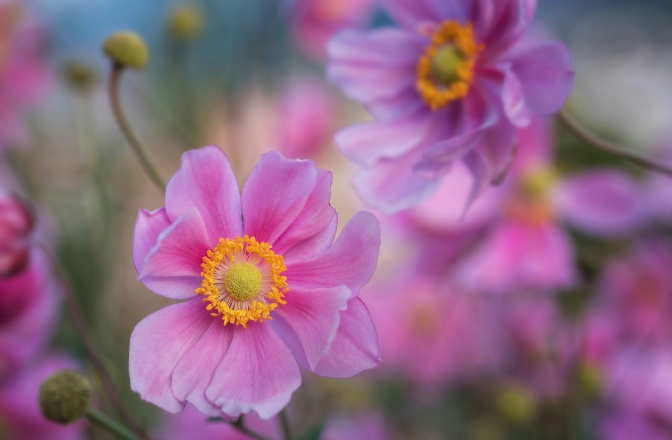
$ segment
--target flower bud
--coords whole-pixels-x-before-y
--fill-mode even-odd
[[[522,386],[517,384],[510,384],[505,386],[501,389],[496,397],[495,403],[499,413],[512,423],[517,424],[523,424],[529,421],[534,417],[535,409],[535,404],[534,399],[530,392]]]
[[[134,69],[143,69],[147,64],[149,57],[149,51],[147,46],[143,39],[136,33],[131,31],[118,31],[109,36],[104,43],[103,48],[105,54],[115,63],[121,66],[128,67]]]
[[[172,36],[178,40],[188,41],[193,39],[199,35],[203,28],[203,16],[201,10],[195,5],[191,4],[187,4],[176,7],[171,14],[168,24],[169,30]]]
[[[84,417],[91,406],[93,389],[87,378],[75,371],[69,370],[63,370],[52,375],[44,381],[40,387],[39,394],[39,400],[42,413],[45,418],[51,421],[63,424],[68,424],[78,420]]]
[[[9,276],[19,271],[26,266],[28,259],[30,242],[29,238],[34,226],[34,221],[32,211],[29,206],[18,198],[12,195],[0,193],[0,277]]]
[[[63,68],[63,76],[72,88],[85,91],[90,89],[96,80],[96,73],[89,65],[83,62],[75,60],[73,60],[66,63]]]

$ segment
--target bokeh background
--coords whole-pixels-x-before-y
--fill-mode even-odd
[[[383,361],[379,368],[348,380],[329,380],[308,374],[287,408],[298,439],[672,439],[672,214],[672,181],[591,148],[550,119],[538,121],[522,134],[519,158],[502,185],[487,192],[463,215],[469,176],[458,167],[429,202],[393,217],[377,213],[383,225],[383,242],[377,274],[362,293],[378,327]],[[127,370],[129,333],[143,317],[169,303],[140,284],[131,260],[132,232],[138,208],[154,209],[163,205],[162,196],[139,166],[114,122],[106,91],[110,67],[101,50],[103,39],[118,29],[136,30],[149,43],[151,59],[147,70],[123,74],[122,100],[134,127],[147,144],[152,158],[166,179],[177,169],[182,151],[214,143],[226,151],[241,184],[262,153],[276,148],[288,157],[312,159],[335,174],[331,197],[342,224],[364,207],[349,183],[355,170],[336,150],[331,138],[338,129],[369,118],[365,110],[349,100],[325,80],[326,43],[332,34],[344,28],[374,28],[392,23],[374,0],[194,0],[189,2],[154,0],[1,0],[0,5],[0,180],[4,194],[20,194],[36,222],[30,238],[48,251],[57,288],[73,291],[84,311],[95,342],[130,408],[156,438],[237,438],[233,432],[190,409],[175,417],[141,401],[129,388]],[[572,50],[577,77],[567,109],[590,130],[644,155],[672,161],[672,3],[665,1],[572,0],[539,2],[534,31],[562,41]],[[68,357],[95,378],[91,364],[65,306],[52,305],[54,324],[46,330],[46,348],[23,368],[29,372],[54,352]],[[97,428],[80,427],[61,438],[110,438]],[[10,72],[8,58],[13,49],[28,58],[17,72]],[[251,421],[260,431],[277,436],[277,421]],[[0,411],[0,438],[15,439],[4,426]],[[102,396],[96,404],[106,410],[110,405]]]

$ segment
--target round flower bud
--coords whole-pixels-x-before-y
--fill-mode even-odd
[[[70,86],[79,90],[90,90],[96,79],[96,73],[89,65],[83,62],[75,60],[73,60],[66,63],[63,68],[63,75]]]
[[[39,399],[42,415],[47,419],[51,421],[63,424],[71,423],[84,417],[91,405],[93,392],[91,384],[86,377],[75,371],[67,370],[63,370],[52,375],[44,381],[40,387],[39,394]]]
[[[535,404],[534,399],[530,392],[522,386],[517,384],[510,384],[505,386],[501,389],[496,397],[496,405],[499,413],[512,423],[517,424],[525,424],[533,418],[535,411]]]
[[[201,33],[203,26],[203,16],[201,10],[195,5],[191,4],[176,6],[171,15],[168,24],[168,28],[170,32],[176,39],[186,41],[191,40]]]
[[[136,33],[131,31],[118,31],[109,36],[104,43],[103,48],[105,54],[115,63],[122,66],[137,69],[143,69],[147,64],[149,57],[149,51],[147,46],[143,39]]]

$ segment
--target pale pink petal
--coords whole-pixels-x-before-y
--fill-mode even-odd
[[[530,124],[532,113],[528,108],[526,103],[522,84],[517,76],[512,71],[510,66],[502,66],[505,75],[502,90],[502,98],[504,111],[511,123],[518,127],[524,127]]]
[[[572,58],[566,47],[558,43],[547,43],[541,45],[530,47],[519,52],[510,58],[511,70],[518,80],[524,97],[525,107],[536,114],[544,115],[554,113],[560,109],[569,95],[574,81],[574,73],[571,68]]]
[[[386,11],[400,24],[405,27],[415,31],[419,25],[425,22],[439,22],[450,19],[462,21],[465,19],[466,9],[464,0],[382,0],[382,4]]]
[[[347,309],[341,313],[340,323],[337,334],[331,343],[329,350],[321,359],[314,372],[322,376],[338,378],[346,378],[351,377],[363,371],[376,367],[380,362],[380,349],[376,329],[367,308],[361,299],[355,297],[348,302]]]
[[[240,194],[235,177],[225,153],[216,146],[211,145],[198,149],[189,151],[183,154],[181,166],[168,183],[166,191],[166,207],[167,213],[171,220],[175,221],[193,206],[202,216],[210,242],[215,242],[220,238],[234,238],[242,235],[242,220]]]
[[[157,244],[160,233],[169,227],[171,223],[167,215],[165,207],[163,207],[151,212],[143,209],[139,210],[134,232],[133,243],[133,260],[137,273],[141,273],[147,255],[153,247]]]
[[[312,261],[294,262],[285,273],[290,289],[306,290],[315,288],[334,287],[344,285],[355,292],[370,279],[376,267],[380,243],[380,226],[376,216],[367,212],[359,212],[347,223],[339,236],[332,246],[320,257]]]
[[[211,322],[205,331],[182,356],[172,372],[171,386],[176,399],[182,402],[187,401],[195,406],[200,412],[212,416],[220,416],[220,410],[207,399],[206,391],[211,382],[217,378],[213,374],[229,348],[233,334],[233,325],[224,325],[220,317],[211,317]],[[205,304],[201,304],[203,314],[210,315],[205,309]]]
[[[209,241],[203,220],[196,209],[192,208],[159,235],[157,244],[153,247],[147,256],[139,278],[149,289],[160,295],[176,299],[185,299],[195,295],[194,290],[200,286],[203,258],[214,244]]]
[[[565,219],[580,230],[594,235],[610,236],[630,233],[646,224],[646,214],[647,208],[641,195],[642,190],[641,185],[626,173],[613,169],[602,168],[586,171],[571,176],[560,184],[555,194],[554,199],[557,208]]]
[[[214,374],[214,378],[206,392],[207,399],[219,407],[226,414],[233,417],[253,411],[257,412],[262,419],[267,419],[275,415],[288,404],[292,393],[301,385],[301,378],[298,366],[290,350],[274,331],[269,323],[250,322],[247,328],[235,327],[230,347]]]
[[[327,351],[339,328],[340,312],[346,309],[348,301],[352,293],[346,286],[333,287],[335,288],[314,289],[307,291],[291,290],[286,295],[287,304],[282,306],[275,310],[272,323],[274,330],[288,346],[299,364],[303,367],[313,370]]]
[[[291,260],[310,258],[314,255],[324,252],[332,243],[336,234],[337,218],[336,210],[330,205],[331,191],[333,176],[330,171],[318,169],[317,182],[302,211],[297,217],[296,221],[273,243],[273,251],[283,255],[286,264],[291,264]]]
[[[180,360],[208,329],[214,319],[207,310],[201,298],[194,298],[189,301],[171,305],[148,316],[139,323],[132,332],[130,340],[129,369],[131,389],[139,393],[142,399],[150,402],[171,413],[177,413],[183,409],[185,402],[177,399],[173,393],[171,385],[173,373]]]
[[[292,224],[299,218],[316,186],[318,175],[316,165],[311,161],[301,161],[287,159],[275,152],[270,152],[263,155],[260,161],[250,174],[243,188],[242,198],[245,234],[255,237],[259,241],[267,242],[273,245]]]

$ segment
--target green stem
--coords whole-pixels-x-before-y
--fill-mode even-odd
[[[112,72],[110,77],[109,90],[110,101],[113,113],[118,124],[135,153],[140,163],[144,170],[153,182],[163,191],[165,191],[165,183],[160,175],[147,156],[145,148],[132,129],[124,113],[120,102],[119,91],[119,87],[121,76],[125,68],[115,62],[112,67]]]
[[[283,409],[279,414],[279,416],[282,428],[284,440],[291,440],[292,438],[291,427],[287,413],[285,409]]]
[[[114,434],[119,438],[127,440],[142,440],[137,436],[125,426],[121,424],[105,414],[94,409],[90,408],[87,412],[86,418],[92,423]]]
[[[592,133],[582,126],[578,122],[568,115],[566,111],[562,110],[557,115],[559,121],[571,132],[580,139],[598,149],[640,166],[672,177],[672,168],[664,164],[628,151],[627,149],[614,144]]]

